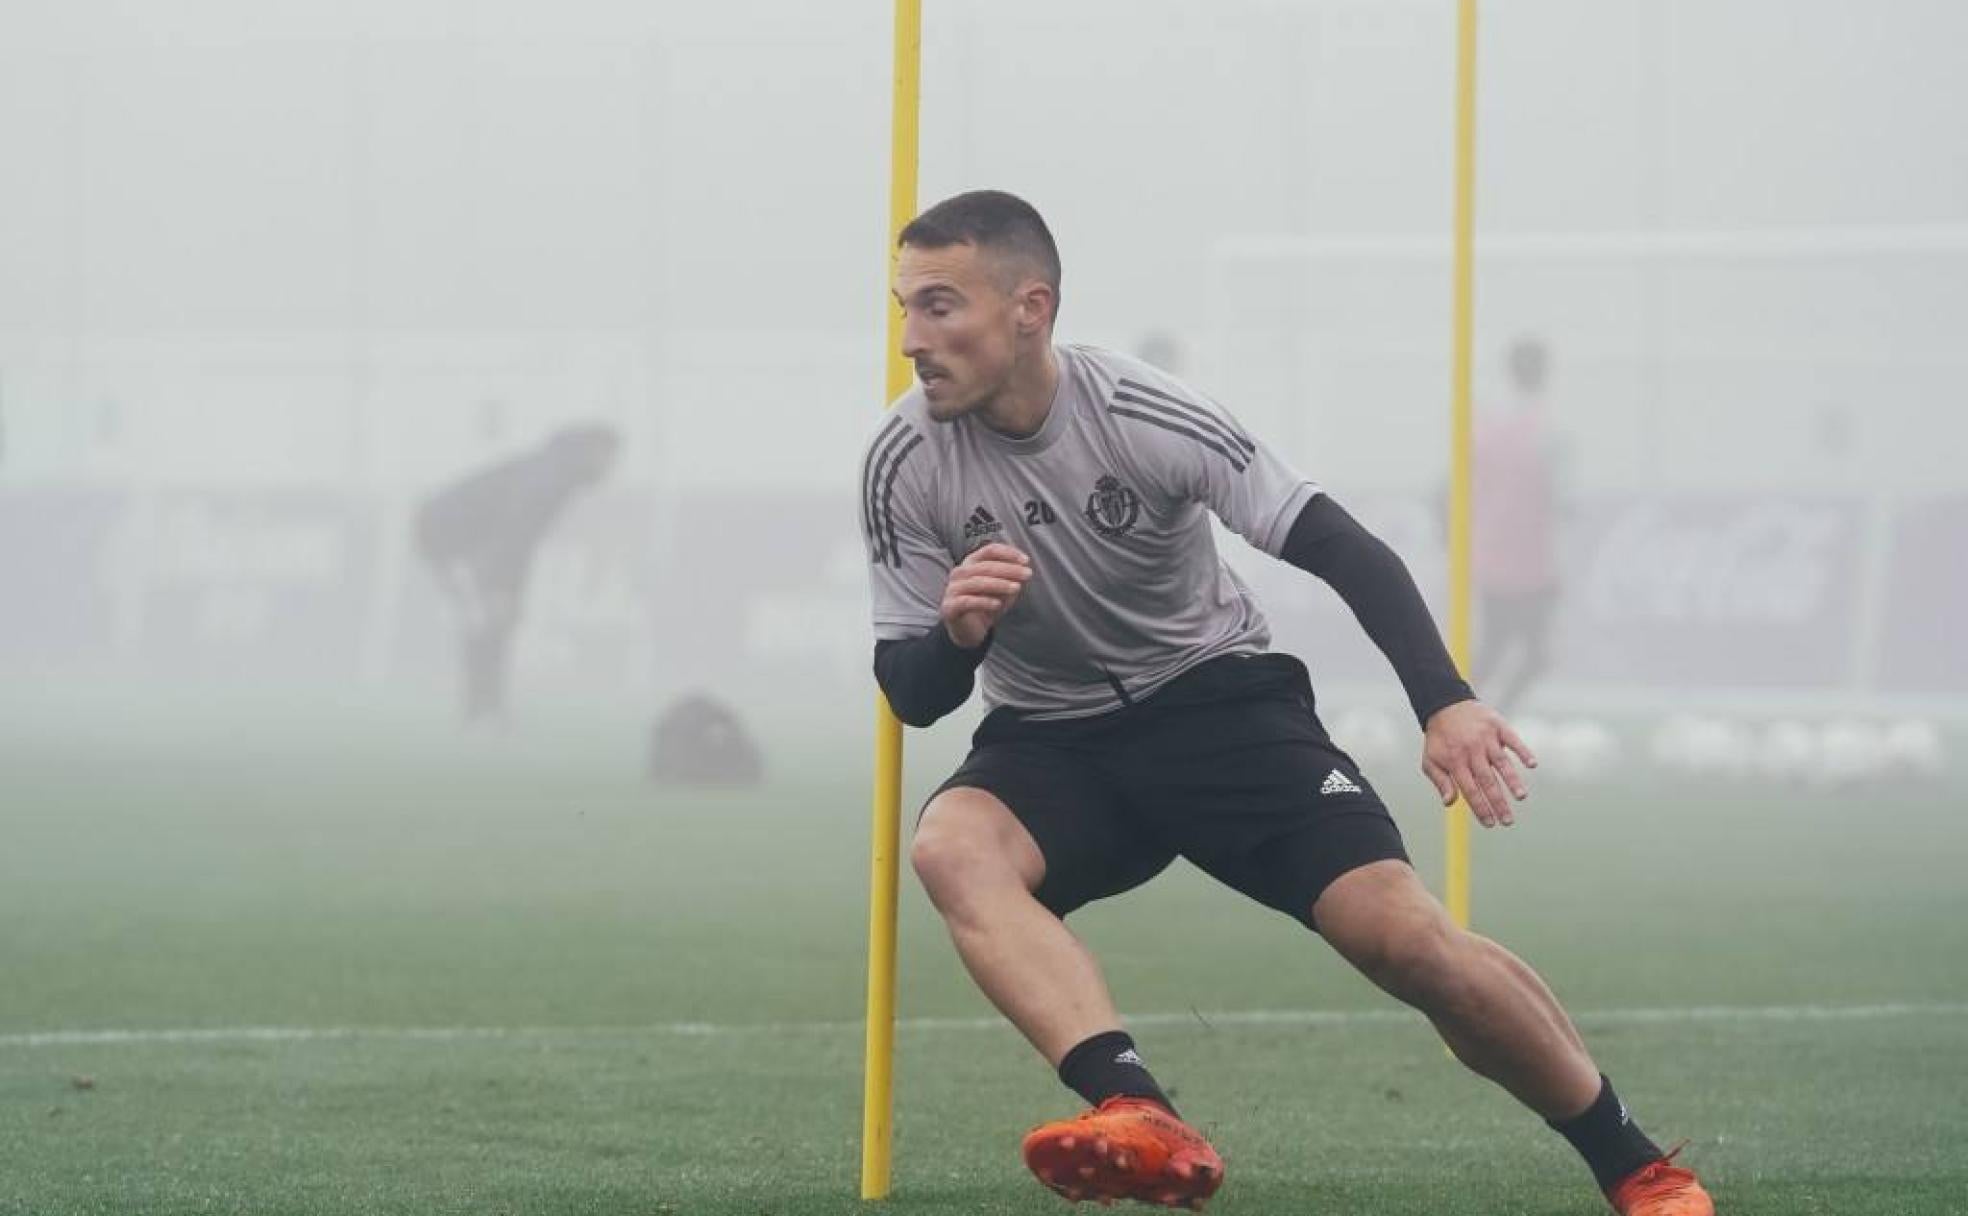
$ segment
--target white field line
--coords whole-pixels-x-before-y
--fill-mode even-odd
[[[862,1030],[859,1019],[756,1023],[677,1022],[622,1026],[537,1026],[359,1027],[251,1026],[138,1029],[68,1029],[0,1034],[0,1049],[167,1044],[230,1044],[357,1041],[599,1040],[607,1038],[769,1036]],[[1702,1006],[1622,1008],[1580,1011],[1573,1016],[1581,1026],[1879,1020],[1916,1017],[1968,1017],[1968,1003],[1886,1003],[1861,1005]],[[1202,1026],[1206,1028],[1349,1027],[1419,1022],[1419,1015],[1403,1009],[1345,1010],[1282,1010],[1150,1012],[1125,1017],[1132,1027]],[[988,1031],[1007,1027],[1000,1017],[899,1019],[897,1029],[909,1033]]]

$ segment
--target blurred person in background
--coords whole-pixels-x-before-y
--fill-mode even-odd
[[[1473,658],[1473,682],[1493,691],[1494,705],[1507,712],[1518,707],[1551,665],[1553,623],[1559,595],[1558,521],[1561,508],[1559,478],[1560,450],[1551,432],[1547,393],[1550,357],[1544,342],[1527,335],[1513,342],[1507,352],[1508,396],[1499,408],[1484,410],[1475,431],[1473,449],[1473,575],[1478,631]]]
[[[1136,357],[1155,368],[1173,375],[1181,375],[1184,371],[1181,345],[1173,333],[1165,329],[1156,328],[1142,335],[1136,346]]]
[[[538,547],[571,498],[601,481],[615,462],[620,442],[616,431],[602,424],[583,424],[559,430],[538,447],[469,474],[435,491],[420,505],[415,522],[415,546],[453,607],[461,648],[461,712],[467,723],[500,718],[504,715],[513,639],[521,616],[528,576]]]
[[[1572,1145],[1621,1216],[1713,1216],[1706,1192],[1637,1126],[1542,978],[1499,944],[1459,927],[1415,875],[1393,817],[1358,767],[1324,732],[1304,664],[1272,650],[1265,614],[1215,549],[1210,514],[1258,548],[1331,584],[1396,671],[1422,730],[1422,767],[1446,804],[1461,794],[1484,827],[1508,825],[1526,789],[1515,762],[1536,763],[1520,738],[1460,677],[1401,558],[1204,394],[1136,357],[1052,340],[1061,280],[1057,246],[1037,210],[1007,193],[980,190],[937,203],[901,231],[894,286],[918,383],[884,418],[863,456],[861,516],[870,567],[877,680],[902,721],[925,727],[967,701],[980,673],[989,706],[967,757],[921,811],[910,859],[973,980],[1091,1109],[1035,1128],[1022,1143],[1027,1167],[1065,1198],[1199,1207],[1221,1184],[1224,1163],[1203,1135],[1181,1119],[1122,1023],[1097,961],[1063,919],[1082,906],[1141,886],[1182,855],[1224,885],[1297,920],[1381,988],[1424,1013],[1463,1064],[1506,1090]]]

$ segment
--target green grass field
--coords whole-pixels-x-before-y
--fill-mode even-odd
[[[248,714],[7,710],[0,735],[0,1213],[560,1213],[773,1216],[856,1212],[865,910],[866,729],[858,714],[774,750],[770,785],[743,794],[659,791],[638,780],[636,728],[620,721],[538,722],[504,740],[464,740],[410,714],[344,706]],[[1726,1213],[1968,1213],[1968,791],[1959,783],[1826,794],[1624,784],[1617,795],[1547,775],[1517,829],[1478,838],[1478,924],[1538,965],[1566,1001],[1641,1120],[1663,1141],[1684,1138]],[[1217,1213],[1588,1213],[1600,1210],[1584,1170],[1552,1134],[1448,1059],[1420,1020],[1396,1010],[1298,928],[1179,867],[1150,888],[1074,918],[1101,954],[1153,1066],[1231,1163]],[[970,989],[919,891],[904,877],[895,1213],[1045,1213],[1065,1210],[1022,1172],[1017,1136],[1076,1103]],[[1419,776],[1377,772],[1432,880],[1440,828]],[[911,793],[939,778],[962,737],[946,726],[917,746]]]

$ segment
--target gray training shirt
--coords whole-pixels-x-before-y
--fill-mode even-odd
[[[930,419],[919,385],[901,398],[877,431],[862,461],[862,525],[870,556],[874,629],[879,639],[906,639],[940,626],[939,608],[949,571],[971,551],[998,540],[1029,554],[1033,573],[1016,603],[1000,621],[981,670],[984,699],[1043,718],[1074,718],[1108,712],[1151,692],[1196,664],[1221,655],[1265,651],[1269,625],[1248,589],[1219,557],[1204,508],[1255,546],[1276,557],[1301,509],[1319,489],[1282,462],[1209,398],[1148,364],[1102,348],[1061,345],[1058,394],[1039,432],[1024,438],[1007,437],[968,417],[942,423]]]

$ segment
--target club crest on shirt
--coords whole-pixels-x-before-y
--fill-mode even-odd
[[[1135,492],[1110,474],[1098,478],[1093,492],[1087,499],[1084,514],[1089,523],[1103,536],[1112,539],[1124,536],[1133,530],[1139,518],[1141,503]]]

